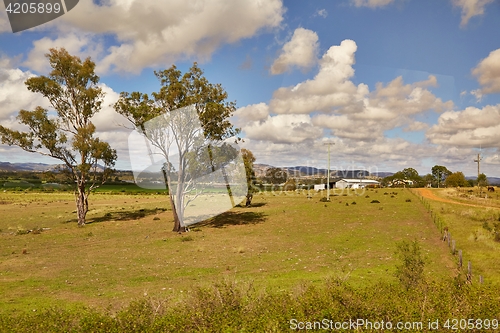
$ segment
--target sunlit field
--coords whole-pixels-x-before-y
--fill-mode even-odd
[[[421,244],[427,261],[425,274],[431,279],[454,275],[454,264],[445,244],[440,241],[440,234],[425,208],[413,194],[406,190],[378,190],[333,194],[329,203],[319,201],[326,193],[311,193],[311,199],[304,193],[265,193],[256,195],[251,208],[237,208],[195,226],[190,233],[179,234],[171,232],[172,218],[165,195],[93,194],[87,225],[81,229],[76,226],[73,196],[69,193],[0,193],[1,234],[0,263],[1,311],[30,311],[53,305],[70,306],[78,304],[118,308],[146,295],[160,297],[189,293],[194,287],[213,283],[225,278],[250,282],[259,287],[282,290],[289,289],[304,281],[319,282],[328,277],[340,277],[357,286],[384,281],[395,281],[395,242],[402,240],[418,240]]]

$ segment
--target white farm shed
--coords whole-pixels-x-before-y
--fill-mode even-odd
[[[354,189],[363,188],[367,186],[377,186],[381,184],[377,181],[368,179],[342,179],[336,182],[336,188],[344,189],[345,188],[350,188]]]
[[[317,184],[315,185],[314,186],[314,190],[317,191],[325,190],[326,188],[326,184]]]

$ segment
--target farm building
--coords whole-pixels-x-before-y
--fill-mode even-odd
[[[378,186],[381,184],[377,181],[368,179],[342,179],[336,182],[336,188],[344,189],[345,188],[350,188],[354,189],[363,188],[369,186]]]
[[[317,191],[325,190],[326,188],[326,184],[317,184],[315,185],[314,186],[314,190]]]

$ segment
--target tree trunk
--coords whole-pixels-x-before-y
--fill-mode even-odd
[[[174,220],[174,226],[172,230],[174,232],[184,232],[185,228],[181,226],[181,222],[177,213],[177,211],[174,200],[173,195],[171,192],[172,186],[171,187],[170,175],[163,167],[162,171],[166,185],[167,185],[169,199],[173,214]]]
[[[184,232],[185,230],[185,228],[181,227],[181,225],[180,220],[178,216],[176,207],[173,199],[171,195],[169,193],[169,198],[173,213],[174,219],[174,226],[172,231],[177,232]]]
[[[251,204],[251,202],[253,198],[253,194],[251,193],[247,193],[246,198],[246,207],[249,207]]]
[[[78,225],[78,226],[83,227],[86,223],[86,215],[88,211],[88,200],[87,195],[85,192],[85,183],[81,184],[77,184],[77,189],[75,192],[75,197],[77,209]]]

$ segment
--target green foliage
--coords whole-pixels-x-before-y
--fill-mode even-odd
[[[396,268],[396,276],[403,286],[408,290],[417,286],[422,282],[425,263],[419,243],[416,240],[412,242],[403,241],[397,244],[397,249],[395,254],[399,259],[401,263]]]
[[[477,183],[479,187],[481,187],[488,186],[489,184],[487,178],[487,176],[483,173],[482,173],[478,176],[477,181]]]
[[[167,69],[154,72],[160,83],[160,91],[152,93],[150,98],[147,94],[139,92],[122,92],[119,99],[114,105],[115,110],[126,118],[137,130],[142,131],[152,146],[156,148],[166,160],[163,170],[169,189],[175,177],[177,185],[181,190],[176,193],[169,193],[171,202],[177,202],[178,206],[172,207],[174,218],[174,226],[173,231],[183,231],[184,192],[191,176],[218,168],[217,164],[224,164],[225,161],[215,161],[212,156],[230,156],[226,154],[216,154],[216,145],[226,139],[240,134],[240,129],[234,127],[229,120],[236,108],[236,103],[227,101],[227,93],[220,84],[212,84],[203,76],[203,72],[195,62],[192,67],[184,74],[174,65]],[[170,160],[169,151],[174,143],[179,155],[178,164],[174,166]],[[196,124],[199,119],[201,126],[201,131]]]
[[[82,62],[80,58],[71,55],[64,49],[51,49],[46,55],[52,68],[49,76],[41,76],[28,78],[25,83],[28,89],[32,92],[40,94],[48,100],[52,108],[57,114],[56,118],[48,116],[49,110],[37,105],[34,111],[20,110],[16,120],[28,127],[30,131],[24,132],[13,130],[0,126],[0,135],[2,143],[17,146],[26,151],[40,154],[60,160],[64,165],[64,170],[70,179],[72,184],[76,184],[78,193],[76,197],[79,225],[85,224],[85,218],[88,211],[88,196],[90,192],[86,187],[89,177],[91,184],[90,188],[103,183],[111,173],[117,157],[115,150],[95,136],[96,129],[91,120],[101,109],[104,94],[98,85],[99,77],[94,73],[95,63],[88,58]],[[104,163],[104,171],[97,173],[97,162]],[[53,179],[49,173],[46,179]]]
[[[445,181],[445,185],[448,187],[468,187],[469,185],[463,173],[461,172],[456,172],[451,174],[447,177]]]
[[[444,166],[436,165],[432,167],[432,174],[434,178],[434,182],[436,186],[441,185],[446,178],[453,173]]]
[[[461,279],[425,284],[426,293],[415,290],[405,290],[402,286],[379,283],[369,287],[353,287],[340,278],[332,278],[315,285],[309,284],[298,285],[294,292],[273,290],[256,290],[251,283],[232,282],[222,281],[206,287],[196,289],[193,293],[179,300],[142,298],[134,301],[116,313],[101,312],[86,308],[69,309],[53,308],[24,314],[0,315],[0,331],[5,332],[190,332],[282,332],[290,330],[296,322],[312,322],[326,319],[341,322],[359,318],[374,320],[381,318],[392,321],[420,322],[424,318],[431,318],[443,323],[450,318],[496,318],[499,311],[497,289],[490,287],[465,286]],[[425,320],[422,328],[414,327],[413,331],[426,331],[427,324]],[[357,329],[364,330],[364,326]]]
[[[266,173],[265,178],[266,182],[273,184],[281,184],[286,182],[288,178],[288,175],[286,171],[280,168],[275,167],[271,167],[266,170]]]
[[[297,184],[295,180],[293,179],[288,179],[285,183],[283,187],[283,190],[286,191],[295,191],[297,188]]]

